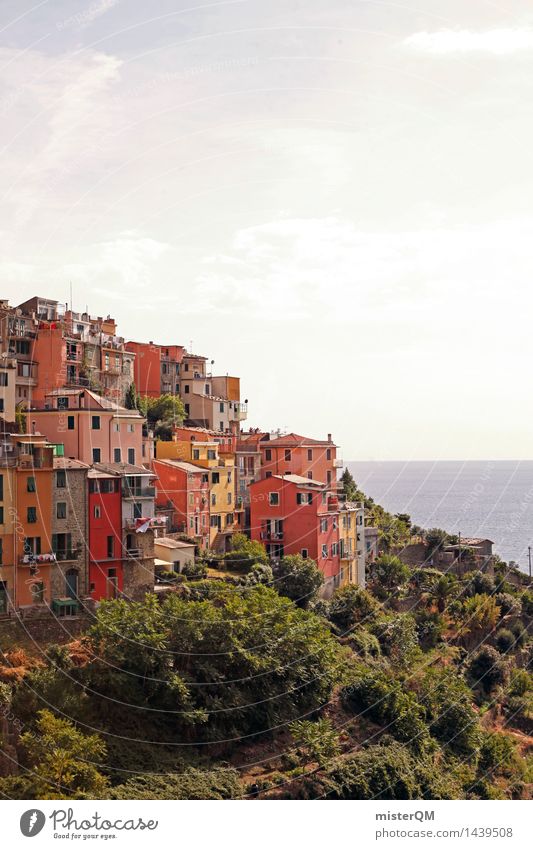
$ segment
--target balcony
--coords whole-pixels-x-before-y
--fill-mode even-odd
[[[124,499],[151,499],[155,498],[156,492],[156,488],[152,486],[130,488],[128,485],[123,485],[122,495]]]
[[[40,564],[51,563],[56,563],[56,556],[52,551],[47,553],[39,554],[27,553],[19,557],[19,564],[34,567]]]
[[[55,557],[57,562],[63,562],[74,561],[78,560],[79,556],[81,552],[79,548],[75,550],[61,550],[55,552]]]
[[[261,531],[260,538],[261,536],[261,540],[267,540],[272,541],[270,540],[278,541],[283,540],[284,536],[283,531]]]
[[[16,385],[21,386],[33,387],[37,385],[37,381],[36,377],[32,376],[25,376],[18,374],[16,378]]]
[[[139,548],[130,548],[126,549],[126,557],[129,558],[137,559],[140,557],[141,551]]]

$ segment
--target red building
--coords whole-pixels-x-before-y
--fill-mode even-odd
[[[174,345],[167,346],[152,343],[128,342],[125,350],[135,354],[134,369],[134,382],[139,393],[144,396],[157,397],[162,394],[180,395],[180,379],[181,365],[185,351],[184,346]]]
[[[156,485],[156,507],[165,510],[172,509],[171,527],[195,539],[202,548],[207,548],[209,544],[210,510],[209,470],[181,460],[162,459],[153,461],[154,472],[157,476]]]
[[[90,594],[96,600],[115,597],[123,590],[122,502],[120,476],[90,468],[88,475],[88,484],[89,488],[88,503],[89,574]]]
[[[327,440],[317,440],[293,433],[290,433],[274,438],[267,434],[263,436],[259,443],[261,454],[261,477],[292,474],[322,482],[330,486],[336,481],[337,469],[342,467],[342,462],[336,459],[337,446],[333,442],[330,433]]]
[[[338,585],[340,578],[339,535],[339,507],[337,497],[323,484],[298,475],[273,475],[250,484],[250,522],[251,538],[264,544],[269,555],[274,558],[281,558],[287,555],[297,554],[314,559],[326,579],[331,579],[333,588]]]

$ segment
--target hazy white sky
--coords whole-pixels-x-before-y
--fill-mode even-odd
[[[240,374],[252,425],[284,427],[322,437],[331,430],[347,459],[532,458],[531,334],[533,294],[533,5],[527,1],[421,0],[417,4],[350,0],[237,0],[210,3],[170,0],[2,0],[0,7],[0,251],[1,293],[16,303],[37,293],[67,301],[72,280],[75,308],[118,317],[120,333],[130,338],[186,344],[216,360],[215,370]]]

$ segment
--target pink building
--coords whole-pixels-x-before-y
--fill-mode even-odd
[[[51,443],[63,443],[65,457],[74,458],[90,465],[94,463],[121,463],[138,466],[143,463],[143,419],[137,410],[129,410],[86,389],[56,389],[45,396],[44,404],[38,409],[29,410],[27,417],[27,427],[30,432],[39,432],[45,435]]]

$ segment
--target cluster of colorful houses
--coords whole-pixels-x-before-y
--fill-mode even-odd
[[[36,297],[15,307],[0,300],[0,615],[30,615],[48,607],[58,616],[74,616],[90,602],[118,596],[136,600],[152,589],[158,572],[179,571],[202,551],[224,552],[230,549],[232,535],[238,531],[262,543],[273,561],[292,553],[315,560],[324,574],[327,593],[347,582],[365,585],[365,561],[376,554],[377,531],[366,527],[363,506],[343,500],[337,478],[342,464],[330,434],[325,440],[241,428],[247,416],[247,401],[241,402],[239,377],[209,373],[209,360],[180,346],[128,341],[117,335],[116,320],[77,313],[54,300]],[[167,393],[182,399],[186,420],[174,422],[170,441],[157,440],[139,411],[125,406],[132,384],[140,395],[156,398]]]

